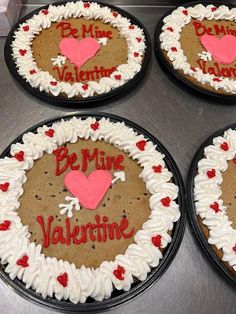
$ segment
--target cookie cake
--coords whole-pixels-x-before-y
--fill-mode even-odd
[[[93,117],[83,118],[75,117],[38,127],[37,131],[25,133],[19,142],[11,145],[10,156],[0,159],[0,259],[11,279],[19,278],[28,289],[33,289],[44,298],[51,297],[76,303],[84,303],[90,297],[98,301],[110,298],[114,290],[130,291],[133,282],[144,281],[152,269],[158,265],[172,239],[173,228],[180,217],[179,206],[177,202],[178,188],[172,181],[172,174],[167,168],[164,161],[165,156],[158,151],[156,146],[147,138],[122,122],[113,122],[106,118],[97,119]]]
[[[94,2],[75,1],[49,6],[37,11],[29,18],[20,23],[14,33],[11,45],[14,64],[20,76],[35,89],[50,95],[67,98],[78,99],[105,94],[122,86],[133,78],[141,70],[146,47],[146,42],[143,29],[121,14],[119,10]]]
[[[164,58],[174,71],[181,75],[184,79],[196,87],[200,87],[208,91],[224,95],[236,95],[236,8],[223,5],[205,4],[198,4],[194,6],[185,7],[181,6],[174,10],[163,19],[163,24],[159,39],[162,52]]]

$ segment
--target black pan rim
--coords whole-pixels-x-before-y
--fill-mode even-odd
[[[198,223],[197,218],[197,214],[195,209],[194,198],[194,180],[196,173],[198,165],[199,160],[204,156],[204,148],[212,143],[213,139],[218,136],[222,136],[225,131],[231,128],[236,130],[236,123],[234,123],[222,128],[215,132],[203,142],[195,154],[192,160],[188,173],[187,177],[186,190],[186,198],[187,204],[186,204],[188,216],[192,230],[202,249],[205,253],[209,260],[226,280],[236,288],[236,278],[223,263],[221,259],[216,255],[204,235]]]
[[[169,72],[171,78],[176,80],[181,83],[181,86],[185,87],[185,89],[189,91],[188,88],[189,87],[191,92],[197,92],[204,96],[208,99],[214,100],[218,102],[220,101],[224,101],[228,104],[234,104],[236,99],[236,95],[230,94],[222,94],[208,90],[202,87],[197,85],[189,80],[182,74],[174,69],[172,65],[166,59],[160,46],[161,45],[160,38],[159,38],[162,31],[162,26],[164,25],[163,20],[165,17],[169,15],[175,10],[179,7],[183,6],[187,8],[191,6],[201,4],[205,6],[211,4],[216,6],[225,5],[232,9],[235,5],[222,2],[218,1],[211,1],[207,0],[207,1],[183,2],[171,9],[161,17],[157,24],[155,28],[154,35],[154,48],[156,57]]]
[[[26,299],[51,309],[61,312],[69,312],[73,313],[78,312],[94,312],[105,311],[115,307],[120,306],[145,292],[149,288],[159,279],[160,279],[171,263],[176,255],[182,240],[185,228],[186,222],[184,187],[182,177],[175,162],[170,154],[162,144],[150,133],[130,120],[116,115],[98,112],[93,114],[85,113],[78,113],[68,114],[54,118],[45,120],[29,128],[18,136],[8,145],[0,156],[2,158],[9,154],[9,149],[12,144],[20,141],[24,133],[29,132],[33,132],[41,125],[45,124],[50,126],[53,123],[62,119],[69,119],[74,116],[84,118],[91,116],[100,119],[103,117],[108,118],[112,121],[117,122],[122,122],[131,127],[136,131],[143,134],[157,145],[157,150],[166,155],[164,159],[167,167],[173,173],[173,181],[179,188],[178,202],[181,213],[180,219],[176,222],[173,230],[172,241],[166,250],[163,258],[157,267],[152,269],[145,281],[139,283],[133,287],[128,292],[124,292],[119,295],[100,302],[96,301],[89,303],[79,304],[74,304],[69,301],[58,301],[54,298],[49,298],[43,299],[42,296],[31,289],[26,289],[24,283],[17,279],[16,278],[13,282],[1,267],[0,269],[0,276],[6,284],[10,287],[17,293]]]
[[[123,85],[107,93],[80,99],[55,96],[49,94],[45,92],[40,92],[38,88],[32,87],[17,71],[14,60],[11,55],[12,51],[11,44],[12,43],[15,30],[19,27],[19,25],[43,9],[47,9],[50,4],[45,5],[31,12],[23,17],[13,26],[6,39],[4,49],[4,58],[9,71],[20,87],[29,94],[49,104],[68,108],[73,107],[80,109],[88,109],[105,105],[108,100],[117,99],[122,96],[129,93],[129,90],[135,88],[142,79],[146,73],[151,59],[152,49],[152,45],[150,36],[146,28],[135,16],[120,8],[104,2],[95,1],[102,6],[106,6],[118,12],[123,16],[128,18],[134,24],[143,29],[146,47],[143,61],[139,72],[134,75],[134,77]],[[63,0],[52,4],[55,5],[61,5],[72,1],[70,0]],[[90,0],[88,1],[80,0],[84,2],[93,2]]]

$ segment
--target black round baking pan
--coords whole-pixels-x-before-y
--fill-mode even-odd
[[[37,128],[45,124],[49,126],[53,123],[62,119],[69,119],[74,116],[84,119],[90,116],[94,117],[98,120],[104,117],[108,118],[112,121],[117,122],[125,122],[126,125],[132,127],[137,132],[142,134],[156,145],[158,151],[165,155],[164,159],[167,167],[173,174],[172,180],[179,188],[179,192],[177,202],[179,204],[181,215],[180,219],[174,224],[174,228],[172,232],[172,241],[163,254],[163,258],[157,267],[152,269],[145,281],[141,282],[137,282],[133,284],[128,292],[114,290],[110,299],[98,302],[89,298],[86,303],[82,304],[83,303],[74,304],[69,301],[59,301],[54,298],[47,297],[46,299],[31,289],[26,289],[24,283],[17,279],[12,281],[4,270],[4,266],[0,266],[0,276],[7,285],[20,295],[28,300],[57,311],[74,313],[77,312],[102,312],[121,305],[133,299],[137,296],[142,294],[156,282],[164,273],[173,260],[179,248],[184,232],[186,222],[184,188],[182,178],[175,162],[168,151],[166,149],[155,137],[138,125],[128,120],[118,116],[102,113],[88,114],[82,113],[80,114],[71,114],[44,121],[30,128],[16,138],[3,152],[0,156],[2,158],[10,154],[10,147],[13,143],[20,142],[24,133],[29,132],[36,132]]]
[[[226,102],[230,104],[236,104],[236,95],[230,94],[222,94],[212,91],[206,89],[192,82],[186,78],[182,72],[178,71],[173,68],[172,63],[168,62],[161,48],[160,35],[161,34],[163,25],[164,25],[163,20],[165,17],[169,15],[180,6],[184,6],[186,8],[197,5],[198,4],[202,4],[206,6],[211,4],[217,7],[221,5],[227,5],[230,9],[236,6],[230,3],[226,3],[217,1],[196,1],[194,2],[184,2],[173,8],[163,15],[156,25],[154,35],[154,48],[156,57],[160,62],[164,70],[167,69],[168,73],[167,74],[169,78],[170,78],[178,85],[182,88],[184,88],[190,92],[194,93],[198,96],[202,96],[207,99],[213,100],[215,102]]]
[[[58,106],[68,107],[74,107],[88,109],[94,107],[102,106],[110,100],[115,99],[129,93],[129,91],[133,90],[144,76],[148,68],[148,65],[151,58],[151,53],[152,49],[151,40],[149,35],[144,25],[135,17],[129,13],[122,9],[110,4],[102,2],[95,1],[102,6],[106,6],[119,13],[124,17],[128,19],[135,25],[143,29],[145,37],[145,41],[146,47],[141,69],[132,79],[128,81],[123,85],[107,93],[93,96],[85,98],[69,98],[61,96],[54,96],[45,92],[42,92],[38,89],[33,87],[18,73],[16,68],[15,63],[12,57],[12,49],[11,44],[14,38],[14,32],[16,31],[20,24],[24,22],[43,9],[47,9],[49,5],[43,6],[33,11],[22,18],[15,24],[8,35],[6,39],[4,50],[5,61],[10,72],[20,86],[29,93],[39,99],[47,103]],[[64,4],[70,0],[65,0],[51,4],[56,5],[60,5]]]
[[[228,282],[232,284],[236,287],[236,277],[230,271],[223,263],[213,250],[207,240],[203,233],[201,228],[198,222],[198,218],[195,207],[194,198],[194,179],[197,173],[198,165],[199,160],[203,158],[204,154],[204,150],[207,146],[212,144],[213,139],[218,136],[223,136],[224,132],[230,128],[236,129],[236,123],[235,123],[217,131],[208,138],[200,147],[196,153],[193,159],[188,173],[186,191],[187,209],[188,215],[192,230],[196,237],[201,247],[209,259],[215,267]]]

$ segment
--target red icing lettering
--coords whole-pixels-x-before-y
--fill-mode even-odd
[[[43,247],[47,248],[51,244],[55,245],[58,243],[65,244],[69,246],[73,243],[74,244],[79,245],[82,243],[86,243],[89,241],[106,242],[108,238],[111,240],[124,238],[127,239],[132,237],[134,233],[134,227],[129,232],[129,222],[127,218],[123,218],[118,222],[108,223],[108,217],[104,215],[101,223],[101,218],[98,214],[94,217],[95,223],[89,223],[80,226],[76,225],[71,229],[70,223],[70,219],[66,218],[64,227],[60,226],[53,226],[54,216],[49,216],[45,222],[44,217],[40,215],[36,217],[37,222],[40,224],[43,236]]]
[[[71,23],[67,22],[65,22],[61,21],[56,27],[58,29],[60,29],[61,33],[61,37],[65,38],[68,37],[78,38],[79,37],[78,32],[79,31],[75,28],[72,28]]]
[[[212,80],[217,81],[221,81],[218,77],[222,76],[225,77],[232,78],[236,78],[236,68],[236,64],[234,65],[235,67],[231,67],[233,66],[227,68],[221,65],[220,65],[216,62],[214,62],[213,66],[209,66],[207,62],[200,59],[198,59],[197,62],[199,66],[203,73],[204,74],[208,74],[206,73],[212,74],[216,76],[217,77]]]

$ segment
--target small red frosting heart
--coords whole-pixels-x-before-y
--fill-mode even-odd
[[[57,277],[57,281],[64,287],[67,287],[68,283],[68,275],[66,272],[62,274]]]
[[[160,235],[156,235],[158,236],[154,236],[151,238],[153,245],[159,248],[161,245],[162,236]]]
[[[134,57],[138,57],[139,55],[139,53],[138,52],[134,52]]]
[[[9,230],[9,228],[11,224],[12,223],[8,220],[4,220],[3,223],[0,224],[0,231],[4,231]]]
[[[25,268],[29,266],[28,262],[28,258],[29,259],[27,255],[24,255],[22,258],[17,260],[17,265],[21,266]]]
[[[23,161],[24,159],[24,152],[22,151],[19,152],[14,155],[14,159],[15,158],[19,161]]]
[[[29,26],[27,25],[25,26],[23,26],[23,30],[26,32],[29,31]]]
[[[57,86],[57,81],[51,81],[50,84],[52,86]]]
[[[54,129],[50,128],[49,130],[45,131],[45,135],[52,138],[53,137],[55,132]]]
[[[114,17],[117,17],[118,15],[118,13],[116,12],[114,12],[112,13]]]
[[[81,87],[85,90],[87,90],[89,86],[88,84],[85,84]]]
[[[24,56],[27,52],[27,50],[25,49],[19,49],[19,54],[20,52],[21,56]]]
[[[135,39],[138,41],[136,42],[140,43],[142,40],[143,39],[139,37]]]
[[[212,178],[215,177],[216,173],[215,169],[210,169],[212,170],[208,170],[207,173],[208,178]]]
[[[113,273],[116,278],[120,280],[124,280],[124,276],[123,275],[125,274],[125,270],[122,266],[118,265],[117,269],[114,270]]]
[[[152,168],[155,173],[161,173],[162,171],[162,166],[160,165],[156,166],[153,166]]]
[[[89,3],[85,3],[83,4],[84,8],[89,8],[90,6],[90,4]]]
[[[171,47],[171,51],[176,52],[177,52],[177,48],[175,47]]]
[[[9,187],[9,182],[5,182],[4,184],[0,184],[0,190],[2,190],[2,192],[7,192],[7,191]]]
[[[236,157],[234,158],[232,159],[234,160],[232,160],[235,165],[236,163]]]
[[[144,151],[145,149],[145,147],[147,143],[145,140],[142,140],[138,142],[137,141],[136,146],[140,149],[138,150]]]
[[[186,15],[187,16],[188,15],[188,11],[186,10],[182,10],[182,13]]]
[[[121,80],[121,75],[116,75],[114,76],[116,80]]]
[[[223,142],[220,146],[221,149],[225,151],[228,151],[229,150],[229,146],[227,142]]]
[[[130,25],[129,28],[131,30],[132,30],[136,27],[134,25]]]
[[[95,132],[98,128],[99,129],[100,124],[99,123],[97,120],[96,122],[91,124],[90,126]]]
[[[167,196],[167,197],[161,199],[161,202],[163,206],[168,207],[169,207],[171,201],[170,197]]]
[[[235,244],[232,248],[232,249],[236,254],[236,242]]]
[[[216,214],[217,213],[221,211],[219,207],[219,204],[216,202],[214,202],[214,203],[210,205],[210,208],[214,210]]]
[[[175,30],[171,27],[167,27],[167,31],[168,30],[172,32]]]
[[[29,75],[32,75],[36,73],[36,70],[33,69],[32,70],[31,69],[29,73],[31,74]]]
[[[44,15],[47,15],[49,13],[48,10],[44,9],[41,11]]]

